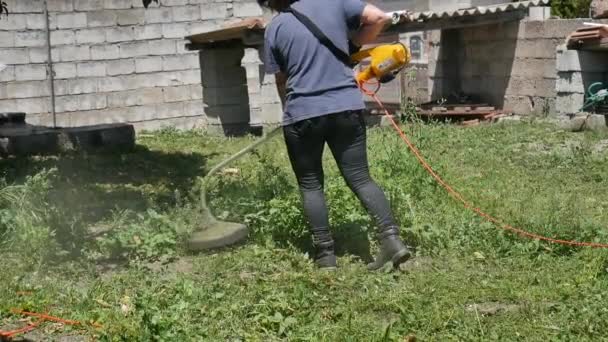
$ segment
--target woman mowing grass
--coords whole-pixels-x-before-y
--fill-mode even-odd
[[[411,251],[400,239],[398,226],[385,195],[370,176],[367,157],[366,128],[362,111],[365,107],[362,93],[357,87],[352,68],[341,60],[293,15],[293,10],[307,17],[331,40],[334,45],[346,53],[350,52],[351,43],[357,47],[374,42],[390,18],[383,11],[359,0],[258,0],[259,4],[278,12],[266,28],[265,39],[265,65],[267,74],[274,74],[284,110],[282,121],[284,136],[291,164],[301,192],[305,215],[310,225],[315,251],[315,263],[322,268],[335,268],[337,264],[334,252],[334,242],[329,226],[328,211],[324,194],[324,177],[322,159],[324,147],[327,143],[347,184],[374,218],[378,226],[377,237],[380,243],[380,251],[373,262],[368,265],[368,269],[375,270],[390,262],[397,266],[411,257]]]

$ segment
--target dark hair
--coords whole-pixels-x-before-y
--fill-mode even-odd
[[[271,9],[275,11],[280,11],[278,12],[285,10],[288,6],[297,1],[298,0],[257,0],[257,3],[262,7],[270,8]]]

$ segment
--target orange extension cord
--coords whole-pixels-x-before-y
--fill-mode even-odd
[[[564,245],[583,247],[604,248],[608,248],[608,244],[604,243],[583,242],[568,240],[563,240],[544,236],[526,231],[501,222],[500,220],[488,214],[476,207],[441,178],[426,161],[419,150],[410,140],[391,115],[377,95],[380,85],[379,83],[374,91],[367,90],[362,84],[360,87],[361,91],[372,98],[379,106],[391,122],[393,127],[419,162],[432,177],[450,194],[464,205],[464,207],[474,212],[486,220],[505,230],[513,232],[523,237]]]
[[[0,330],[0,341],[9,341],[17,335],[29,332],[37,327],[41,324],[46,321],[51,321],[61,323],[67,325],[83,325],[80,321],[68,320],[57,317],[44,314],[37,313],[25,311],[18,309],[12,309],[11,311],[15,314],[19,314],[25,316],[35,317],[39,318],[36,322],[28,324],[26,327],[9,331],[4,331]],[[92,326],[97,327],[101,327],[100,325],[93,323]]]

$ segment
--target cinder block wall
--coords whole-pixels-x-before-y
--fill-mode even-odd
[[[552,115],[556,113],[556,84],[558,76],[556,65],[556,50],[559,45],[564,44],[567,36],[589,20],[560,20],[553,19],[545,21],[525,21],[505,23],[442,32],[436,31],[431,34],[429,58],[429,89],[433,100],[447,97],[455,92],[478,96],[477,100],[501,107],[520,115],[539,114],[547,114]]]
[[[152,4],[147,10],[143,8],[141,0],[49,0],[52,54],[55,76],[57,123],[61,126],[69,126],[116,122],[131,122],[139,129],[154,129],[166,125],[185,128],[203,125],[209,123],[203,98],[199,53],[185,51],[183,36],[218,29],[230,20],[263,15],[262,11],[254,1],[180,0],[160,0],[161,5]],[[0,74],[0,111],[27,111],[30,124],[51,124],[50,91],[47,75],[43,4],[41,0],[6,0],[12,13],[0,21],[0,61],[10,67]]]
[[[589,88],[593,83],[600,82],[608,86],[608,52],[592,51],[583,51],[567,50],[564,44],[558,47],[557,54],[557,66],[558,76],[556,88],[557,94],[557,113],[562,116],[568,116],[579,113],[584,106]],[[585,108],[586,111],[592,108]]]

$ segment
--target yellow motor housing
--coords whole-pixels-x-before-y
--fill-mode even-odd
[[[360,51],[351,56],[352,60],[358,63],[360,63],[368,57],[371,59],[369,65],[363,70],[356,75],[357,83],[360,85],[374,78],[380,80],[384,77],[392,73],[397,72],[411,61],[411,55],[409,49],[404,45],[399,43],[376,46],[372,48]]]

